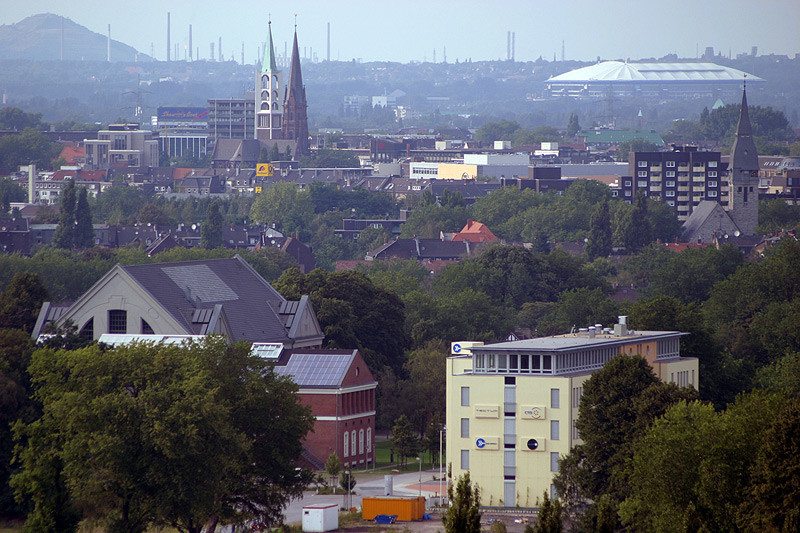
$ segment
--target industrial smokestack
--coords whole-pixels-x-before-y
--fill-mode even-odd
[[[242,42],[241,49],[241,65],[244,65],[244,54],[245,44],[246,43]]]
[[[507,31],[507,59],[508,61],[511,57],[511,31]]]
[[[108,28],[107,49],[107,61],[110,62],[111,60],[111,26],[112,25],[108,24]]]
[[[327,46],[326,59],[329,63],[330,61],[330,22],[328,22],[327,25]]]
[[[192,61],[193,59],[192,53],[193,49],[192,38],[192,26],[190,23],[189,28],[189,42],[188,47],[189,57],[189,61]]]
[[[223,61],[224,60],[223,56],[222,47],[222,40],[221,35],[218,39],[218,53],[219,61]]]
[[[28,203],[32,205],[35,201],[35,184],[37,176],[36,164],[31,163],[28,167]]]
[[[210,44],[210,60],[213,61],[215,60],[214,49],[215,44],[216,43],[212,42]]]
[[[515,61],[515,32],[512,32],[511,37],[512,37],[511,44],[511,58],[512,62]]]
[[[166,55],[166,61],[169,62],[171,57],[171,51],[170,28],[170,12],[168,12],[167,15],[167,32]]]

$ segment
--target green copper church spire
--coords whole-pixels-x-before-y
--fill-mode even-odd
[[[273,73],[280,72],[277,66],[274,50],[272,33],[271,28],[271,19],[268,23],[269,27],[269,32],[268,43],[264,50],[264,57],[262,63],[262,73]]]

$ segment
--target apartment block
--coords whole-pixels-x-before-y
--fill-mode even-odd
[[[552,481],[559,470],[560,459],[574,446],[582,442],[575,427],[584,383],[609,360],[620,353],[641,355],[647,360],[661,380],[698,388],[698,359],[680,357],[679,340],[685,333],[674,331],[629,331],[624,316],[619,322],[611,328],[597,326],[569,334],[484,345],[472,343],[455,343],[447,362],[447,453],[454,479],[469,471],[472,481],[481,487],[482,505],[514,507],[534,507],[544,492],[556,497]]]
[[[620,196],[631,203],[639,192],[643,192],[646,196],[663,201],[674,208],[679,220],[684,221],[701,201],[708,200],[717,202],[727,210],[729,201],[729,188],[719,152],[701,151],[692,146],[675,146],[671,152],[634,152],[629,157],[628,176],[621,177]]]

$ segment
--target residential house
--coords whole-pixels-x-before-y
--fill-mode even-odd
[[[129,266],[116,265],[71,305],[59,305],[47,302],[43,305],[32,336],[38,338],[47,323],[53,321],[59,326],[69,319],[83,337],[97,340],[103,333],[120,334],[192,335],[223,334],[233,342],[241,340],[257,343],[280,343],[287,348],[319,347],[324,337],[308,296],[302,296],[299,301],[287,301],[243,259],[237,255],[232,258]]]

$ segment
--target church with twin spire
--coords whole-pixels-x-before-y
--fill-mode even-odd
[[[296,26],[295,30],[289,72],[288,85],[284,85],[283,73],[278,67],[274,49],[271,21],[269,21],[268,38],[264,51],[261,70],[256,77],[255,103],[256,107],[255,138],[264,146],[270,147],[276,141],[292,141],[295,156],[308,154],[309,144],[306,95],[302,77]]]

